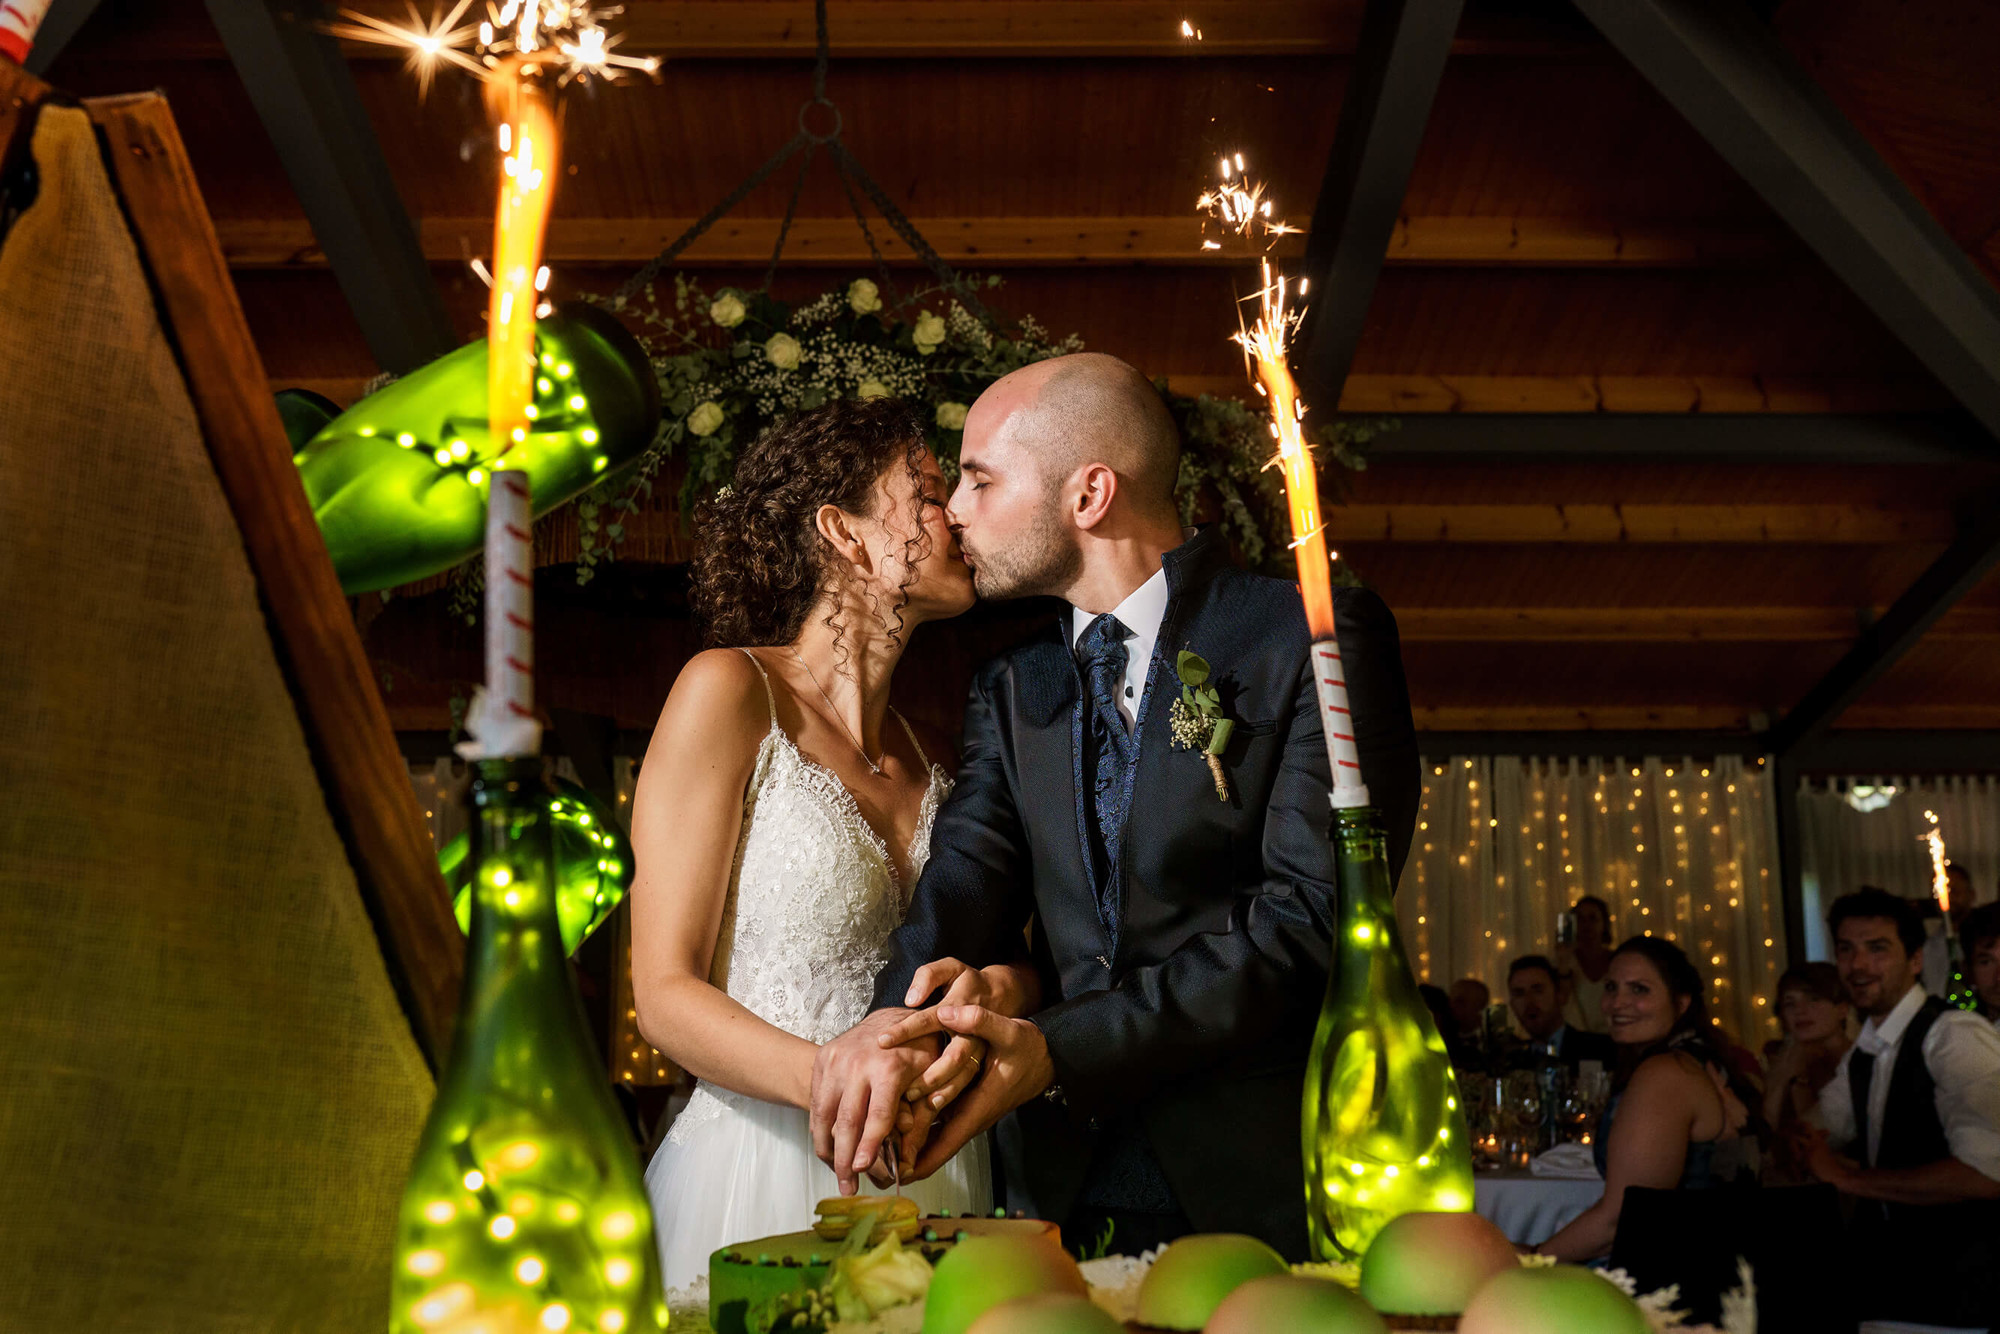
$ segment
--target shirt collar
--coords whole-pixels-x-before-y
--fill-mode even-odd
[[[1157,638],[1167,607],[1170,592],[1164,566],[1123,600],[1112,613],[1126,628],[1130,636],[1149,643]],[[1090,623],[1097,618],[1094,614],[1073,606],[1070,631],[1072,649]]]
[[[1879,1020],[1872,1018],[1865,1022],[1855,1044],[1870,1055],[1881,1056],[1896,1046],[1905,1031],[1927,999],[1927,994],[1921,982],[1914,984],[1888,1015]]]

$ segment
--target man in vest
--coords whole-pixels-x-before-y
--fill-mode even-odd
[[[1857,1262],[1850,1271],[1861,1287],[1858,1315],[1985,1329],[2000,1322],[2000,1032],[1973,1013],[1948,1008],[1919,983],[1925,928],[1912,902],[1877,888],[1865,888],[1836,899],[1829,914],[1838,966],[1855,1007],[1865,1020],[1861,1033],[1820,1095],[1819,1114],[1826,1133],[1811,1137],[1802,1156],[1818,1176],[1853,1198]]]

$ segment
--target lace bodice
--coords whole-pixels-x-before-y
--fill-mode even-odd
[[[743,823],[711,974],[712,983],[772,1025],[817,1044],[835,1037],[866,1017],[876,974],[886,962],[888,937],[902,922],[910,886],[900,885],[888,851],[836,774],[804,756],[778,724],[774,706],[771,727],[760,747],[745,803]],[[951,785],[941,768],[930,764],[912,734],[909,739],[931,774],[907,860],[912,877],[922,873],[936,809]]]

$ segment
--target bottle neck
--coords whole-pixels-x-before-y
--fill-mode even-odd
[[[1343,917],[1358,911],[1394,922],[1393,886],[1389,871],[1386,836],[1378,809],[1371,807],[1336,809],[1330,835],[1339,867]]]
[[[514,988],[566,990],[569,984],[557,910],[552,848],[553,798],[544,782],[539,758],[478,761],[471,789],[474,823],[468,963],[468,995],[496,984]]]

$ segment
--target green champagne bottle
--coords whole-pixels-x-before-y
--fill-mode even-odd
[[[393,1334],[536,1334],[569,1330],[622,1334],[654,1334],[667,1324],[651,1217],[636,1147],[602,1069],[569,970],[558,923],[551,845],[554,796],[543,780],[538,758],[477,761],[470,793],[475,810],[473,896],[466,976],[455,1037],[410,1173],[401,1208],[390,1316]]]
[[[1336,811],[1333,831],[1341,901],[1327,991],[1308,1061],[1302,1120],[1309,1229],[1315,1256],[1322,1261],[1355,1260],[1391,1218],[1415,1211],[1465,1212],[1474,1206],[1472,1164],[1466,1119],[1444,1043],[1419,992],[1398,935],[1384,832],[1376,809],[1361,807]]]

